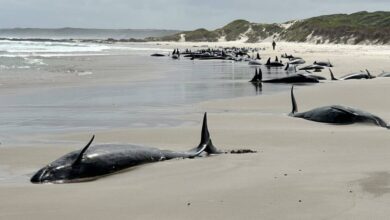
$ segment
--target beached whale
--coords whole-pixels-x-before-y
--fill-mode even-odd
[[[297,66],[294,66],[295,73],[297,74],[301,74],[305,76],[310,76],[308,77],[316,78],[318,80],[326,80],[326,78],[322,76],[316,75],[311,72],[307,70],[297,70]],[[286,68],[287,71],[290,71],[288,70],[290,69]],[[289,66],[289,64],[286,65]]]
[[[287,53],[283,54],[282,53],[281,57],[287,59],[291,59],[295,57],[291,54],[289,55],[287,55]]]
[[[302,59],[295,59],[290,61],[287,63],[294,65],[298,65],[306,63],[306,61]]]
[[[298,72],[296,65],[292,65],[294,66],[291,68],[289,67],[291,67],[289,63],[287,63],[287,64],[284,70],[285,70],[287,74],[291,73],[300,74],[307,76],[309,76],[317,79],[318,80],[326,80],[326,78],[322,76],[316,75],[311,72],[307,70],[299,70]]]
[[[248,64],[251,65],[262,65],[260,61],[261,60],[256,59],[254,60],[250,60]]]
[[[310,73],[303,73],[305,74],[301,74],[303,75],[311,77],[316,79],[320,81],[323,80],[327,80],[325,77],[317,75]]]
[[[313,109],[309,111],[298,113],[298,109],[293,90],[293,85],[291,89],[292,110],[289,115],[293,117],[302,118],[308,120],[325,123],[340,124],[366,123],[372,123],[378,126],[390,129],[390,126],[382,119],[370,113],[360,110],[348,107],[337,105],[326,106]]]
[[[334,77],[333,71],[330,69],[329,69],[332,81],[333,80],[343,80],[360,79],[372,79],[376,77],[372,76],[368,70],[367,69],[366,72],[362,72],[348,74],[338,79]]]
[[[321,66],[326,67],[333,67],[333,66],[329,60],[327,61],[316,61],[312,64]]]
[[[324,70],[324,67],[317,64],[311,64],[313,65],[309,65],[301,68],[298,70],[315,70],[313,71],[318,72],[322,70],[323,68]]]
[[[276,61],[271,62],[271,58],[269,58],[266,63],[265,65],[268,67],[282,67],[285,65],[281,63],[282,62]]]
[[[151,54],[151,56],[156,57],[163,57],[166,55],[159,53],[153,53],[155,54]]]
[[[260,71],[259,69],[261,76],[259,75],[257,67],[255,70],[255,74],[251,80],[248,82],[255,83],[261,83],[262,79],[262,72],[261,68]]]
[[[193,158],[199,156],[204,153],[211,154],[216,154],[220,152],[213,146],[207,126],[207,116],[205,112],[204,116],[201,137],[201,141],[198,147],[185,152],[178,152],[147,147],[142,146],[130,145],[108,144],[91,146],[94,136],[83,149],[71,152],[63,156],[41,169],[32,176],[31,183],[63,183],[87,181],[96,179],[132,167],[143,164],[162,161],[177,158]]]
[[[288,76],[278,78],[263,80],[262,77],[262,73],[261,68],[258,73],[256,69],[256,71],[254,76],[250,82],[255,83],[301,83],[318,83],[319,81],[317,78],[310,75],[303,74],[297,73],[292,74]]]
[[[381,71],[383,72],[376,77],[390,77],[390,72]]]

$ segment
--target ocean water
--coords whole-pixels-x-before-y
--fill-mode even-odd
[[[39,68],[45,64],[42,59],[44,57],[72,56],[81,55],[104,55],[104,51],[110,49],[110,47],[105,45],[91,44],[76,43],[60,42],[46,42],[24,41],[20,41],[0,40],[0,70],[18,69],[22,69]]]
[[[18,71],[24,68],[63,71],[67,71],[75,65],[69,56],[77,58],[85,56],[92,60],[92,71],[77,70],[80,77],[93,74],[101,69],[107,69],[107,74],[116,70],[108,65],[115,62],[115,67],[130,73],[158,74],[162,72],[163,76],[157,79],[137,82],[116,83],[63,87],[37,87],[10,94],[0,94],[0,139],[3,144],[20,144],[45,141],[36,139],[36,135],[73,132],[81,131],[93,133],[100,130],[118,128],[138,128],[179,126],[184,124],[191,125],[199,124],[202,117],[203,111],[197,104],[204,101],[269,94],[289,90],[289,85],[277,84],[264,84],[261,89],[248,82],[253,77],[254,69],[245,62],[219,61],[192,61],[188,59],[173,60],[168,57],[151,57],[150,53],[157,52],[167,53],[172,49],[158,45],[145,45],[141,44],[125,45],[108,45],[37,42],[0,42],[0,78],[3,71]],[[284,74],[283,71],[268,71],[264,69],[265,78]],[[184,118],[189,114],[199,114],[199,120],[192,121]],[[103,57],[106,64],[99,65],[99,60]],[[57,61],[53,64],[53,55]],[[24,137],[21,141],[20,136]]]

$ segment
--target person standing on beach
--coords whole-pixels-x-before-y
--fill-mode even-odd
[[[273,40],[272,44],[273,50],[275,50],[276,44],[275,40]]]

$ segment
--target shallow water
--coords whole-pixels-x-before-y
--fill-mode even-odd
[[[281,84],[263,84],[262,88],[257,88],[247,81],[253,77],[254,69],[245,62],[219,61],[192,61],[188,59],[173,60],[168,57],[155,58],[149,56],[152,50],[158,51],[162,49],[137,45],[126,51],[125,48],[113,49],[108,52],[114,55],[126,53],[126,62],[133,63],[138,65],[128,65],[129,74],[136,71],[152,74],[148,72],[151,66],[158,69],[165,77],[155,80],[104,85],[93,85],[53,88],[34,88],[27,91],[9,95],[1,95],[0,128],[0,138],[3,143],[17,143],[19,135],[27,135],[83,131],[92,132],[102,129],[134,127],[163,127],[176,126],[188,123],[199,123],[202,112],[195,104],[209,100],[268,94],[289,89],[289,85]],[[64,71],[68,69],[69,62],[63,62],[63,65],[51,65],[49,60],[42,59],[46,65],[42,68]],[[264,78],[274,77],[284,75],[284,71],[274,70],[270,73],[264,68]],[[199,114],[199,120],[193,122],[182,119],[185,114]],[[61,64],[61,56],[55,61]],[[38,141],[25,139],[22,141]]]

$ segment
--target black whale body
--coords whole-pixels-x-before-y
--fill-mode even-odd
[[[163,57],[166,55],[159,53],[155,53],[150,55],[153,57]]]
[[[390,77],[390,72],[385,72],[383,71],[382,73],[377,76],[378,77]]]
[[[282,67],[285,65],[283,64],[278,61],[271,61],[271,58],[269,58],[266,63],[265,66],[270,67]]]
[[[265,80],[261,81],[264,83],[319,83],[319,81],[317,78],[310,75],[297,74],[293,74],[291,75],[283,77]]]
[[[361,72],[348,74],[342,77],[337,79],[334,75],[332,70],[330,69],[329,69],[332,81],[333,80],[344,80],[361,79],[372,79],[376,77],[372,76],[368,70],[365,71],[367,72]]]
[[[262,72],[260,68],[258,73],[257,70],[257,68],[254,76],[250,82],[255,83],[253,82],[259,83],[263,82],[264,83],[319,83],[319,81],[317,78],[310,75],[298,74],[292,74],[288,76],[278,78],[263,80],[262,77]]]
[[[294,95],[293,90],[293,86],[291,89],[292,111],[289,115],[293,117],[302,118],[308,120],[319,122],[335,124],[342,124],[365,123],[371,123],[384,128],[390,128],[388,124],[384,120],[379,117],[367,112],[353,108],[339,105],[333,105],[320,107],[304,112],[298,113],[298,109]]]
[[[293,69],[292,73],[295,74],[299,74],[310,77],[310,78],[314,78],[318,80],[318,81],[322,80],[326,80],[326,78],[322,76],[316,75],[307,70],[297,70],[297,69],[296,65],[293,65]],[[285,68],[286,73],[289,74],[290,72],[290,63],[287,63],[286,67]]]
[[[167,150],[161,150],[156,148],[133,145],[107,144],[90,146],[94,138],[94,136],[90,141],[82,150],[77,150],[69,153],[63,156],[36,172],[31,179],[31,183],[62,183],[77,182],[93,180],[106,175],[115,173],[122,170],[139,165],[178,158],[191,158],[199,156],[203,153],[213,154],[220,153],[213,145],[211,141],[207,126],[207,117],[205,112],[203,123],[201,141],[198,147],[185,152],[178,152]]]

